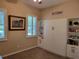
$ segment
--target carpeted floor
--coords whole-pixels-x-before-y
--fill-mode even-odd
[[[18,53],[14,55],[9,56],[2,59],[66,59],[66,58],[58,56],[54,54],[48,52],[40,48],[35,48],[33,49],[19,53]]]

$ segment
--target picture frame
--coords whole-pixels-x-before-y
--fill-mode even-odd
[[[19,30],[25,30],[25,22],[26,18],[24,17],[17,16],[9,15],[8,17],[8,21],[9,29],[10,31]]]

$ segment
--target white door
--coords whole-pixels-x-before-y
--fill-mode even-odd
[[[42,48],[47,49],[47,50],[60,55],[65,56],[66,47],[67,37],[67,20],[65,19],[57,19],[53,20],[45,20],[43,21],[44,29],[44,39],[42,39],[41,46]]]

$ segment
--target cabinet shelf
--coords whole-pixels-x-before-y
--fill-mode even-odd
[[[69,38],[68,39],[76,41],[79,41],[79,39],[75,39]]]

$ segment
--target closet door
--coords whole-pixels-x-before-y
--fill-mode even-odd
[[[44,24],[44,39],[42,41],[42,47],[47,50],[56,54],[58,54],[64,56],[65,56],[66,50],[67,34],[67,20],[65,19],[56,19],[52,20],[44,20],[43,24],[44,22],[43,26]]]
[[[52,36],[55,36],[52,38],[52,41],[53,41],[53,48],[51,49],[51,51],[62,56],[65,56],[66,55],[66,42],[67,42],[67,20],[66,19],[55,19],[55,20],[52,20],[52,22],[53,23],[51,28],[54,27],[54,30],[52,30],[53,31],[53,35]],[[51,46],[52,47],[52,46]]]

